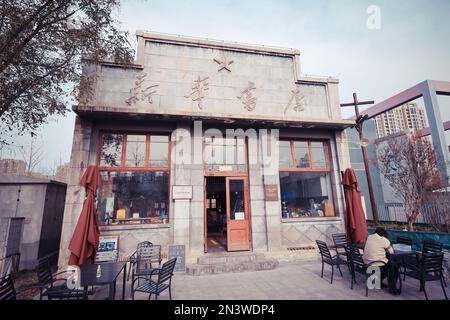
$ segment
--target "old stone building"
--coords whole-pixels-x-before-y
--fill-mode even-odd
[[[120,235],[120,255],[125,256],[133,252],[138,242],[148,240],[166,248],[168,244],[184,244],[189,257],[201,256],[206,252],[236,251],[277,252],[290,248],[314,245],[314,239],[329,239],[331,233],[342,231],[344,206],[340,172],[349,166],[347,144],[342,131],[353,122],[341,118],[337,79],[322,77],[304,77],[301,72],[299,51],[295,50],[149,33],[137,32],[137,57],[134,65],[123,65],[107,62],[98,65],[86,64],[84,71],[93,81],[92,91],[84,95],[73,109],[77,114],[70,167],[71,171],[66,201],[60,259],[60,264],[65,264],[68,256],[68,244],[82,207],[84,192],[78,181],[88,165],[99,165],[103,183],[97,195],[102,235]]]

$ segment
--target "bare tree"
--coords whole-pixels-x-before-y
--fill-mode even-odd
[[[41,163],[43,159],[44,155],[43,142],[38,140],[35,136],[31,137],[30,145],[27,147],[22,146],[18,149],[23,159],[27,164],[26,171],[27,175],[31,175],[38,167]]]
[[[389,139],[384,146],[380,146],[378,150],[378,159],[377,166],[397,195],[403,201],[405,208],[405,212],[409,231],[414,230],[414,224],[418,217],[421,213],[430,191],[440,189],[441,185],[434,151],[431,144],[427,138],[419,137],[413,134],[407,134]]]

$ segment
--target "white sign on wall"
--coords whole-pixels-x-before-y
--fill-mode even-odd
[[[193,195],[193,187],[190,185],[179,185],[177,186],[173,186],[172,193],[172,197],[175,201],[176,199],[180,200],[183,199],[188,200],[192,199]]]

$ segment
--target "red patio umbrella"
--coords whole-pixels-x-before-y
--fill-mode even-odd
[[[86,190],[86,196],[83,205],[82,211],[80,215],[73,235],[69,245],[70,254],[69,265],[76,265],[81,266],[87,263],[91,263],[95,260],[95,256],[99,243],[99,238],[98,215],[95,203],[95,193],[101,182],[99,171],[97,166],[89,166],[82,177],[80,183]]]
[[[354,170],[350,168],[345,170],[342,183],[344,187],[345,200],[346,204],[345,217],[345,221],[348,238],[351,243],[365,243],[367,232],[367,226],[364,212],[361,200],[361,194],[358,188],[358,182]]]

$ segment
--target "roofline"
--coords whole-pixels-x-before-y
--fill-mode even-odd
[[[106,118],[110,119],[114,116],[122,118],[127,117],[138,120],[140,119],[167,120],[183,120],[187,121],[202,120],[206,120],[229,121],[245,123],[273,123],[281,126],[284,124],[288,126],[307,128],[331,128],[343,130],[350,126],[354,125],[354,121],[342,119],[319,119],[315,118],[305,119],[292,119],[285,116],[277,117],[261,115],[249,118],[230,115],[222,115],[218,116],[214,114],[191,114],[186,112],[156,113],[143,112],[137,108],[129,108],[125,109],[117,107],[97,106],[89,106],[73,105],[72,109],[79,117],[98,118]]]
[[[193,37],[181,35],[177,35],[138,30],[136,33],[137,38],[142,38],[145,40],[149,40],[157,42],[173,44],[190,45],[200,47],[223,49],[227,49],[232,51],[251,52],[263,54],[267,54],[289,56],[301,55],[300,50],[279,47],[275,47],[260,45],[250,44],[228,41]]]

